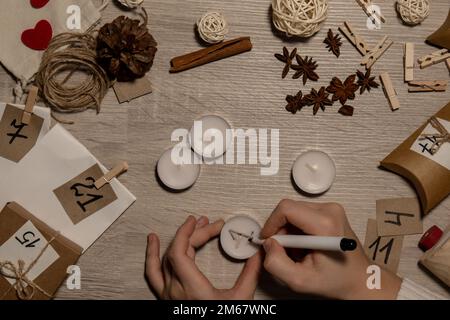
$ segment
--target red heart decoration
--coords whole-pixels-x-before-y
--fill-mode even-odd
[[[28,47],[34,50],[45,50],[48,46],[52,38],[53,32],[52,27],[47,20],[40,20],[36,25],[34,29],[30,29],[26,30],[22,33],[21,39],[23,43]]]
[[[50,0],[31,0],[31,6],[34,8],[39,9],[45,6],[49,1]]]

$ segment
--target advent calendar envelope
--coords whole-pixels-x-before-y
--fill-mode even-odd
[[[49,132],[21,162],[19,167],[14,171],[14,178],[8,185],[0,184],[0,200],[15,201],[22,205],[52,228],[59,231],[66,237],[83,248],[83,252],[89,248],[136,199],[117,179],[113,179],[110,183],[98,190],[94,187],[94,181],[103,176],[106,170],[90,152],[66,130],[60,125],[56,125]],[[0,202],[0,206],[5,205]]]
[[[17,105],[0,103],[0,174],[4,174],[11,172],[11,168],[25,156],[34,146],[50,129],[51,120],[50,109],[36,106],[34,108],[30,123],[27,125],[21,123],[21,119],[24,107],[23,105]]]
[[[16,78],[28,80],[38,71],[43,51],[33,50],[22,42],[22,33],[27,30],[35,33],[34,37],[42,37],[41,31],[37,25],[39,21],[46,20],[51,26],[53,36],[63,32],[72,31],[67,28],[67,21],[70,16],[67,12],[70,5],[78,6],[81,20],[81,31],[85,31],[100,19],[100,14],[98,9],[92,4],[91,0],[51,0],[42,7],[38,9],[33,7],[30,0],[2,0],[0,14],[0,35],[2,50],[0,50],[0,61]]]
[[[436,141],[436,137],[439,133],[437,129],[432,126],[430,120],[418,129],[389,155],[381,162],[382,166],[408,179],[414,186],[421,202],[422,211],[426,214],[450,194],[450,142],[444,142],[437,152],[433,153],[432,147]],[[440,124],[444,130],[450,132],[450,102],[431,118]]]
[[[8,263],[0,272],[0,300],[32,299],[37,300],[50,299],[55,293],[67,275],[67,268],[76,263],[82,252],[82,248],[66,238],[35,217],[17,203],[8,203],[0,213],[0,263]],[[32,266],[25,276],[29,282],[21,282],[26,291],[20,296],[15,287],[17,281],[17,276],[12,270],[12,266],[19,268],[19,260],[23,261],[25,270]]]

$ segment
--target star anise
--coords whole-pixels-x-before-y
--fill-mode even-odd
[[[332,30],[330,28],[327,35],[327,36],[323,42],[326,44],[326,48],[328,48],[329,53],[330,51],[337,57],[341,56],[340,55],[340,48],[342,45],[341,38],[338,34],[334,35]]]
[[[284,79],[287,75],[291,67],[293,60],[297,54],[297,48],[293,49],[291,53],[289,53],[288,49],[285,47],[283,47],[283,54],[275,54],[275,57],[280,61],[286,64],[285,65],[285,66],[282,73],[282,78]]]
[[[343,106],[348,99],[353,100],[355,97],[355,92],[358,90],[359,86],[355,83],[356,75],[354,74],[347,77],[343,84],[339,78],[333,77],[329,85],[326,90],[334,95],[332,98],[333,102],[339,100]]]
[[[298,65],[292,65],[292,69],[298,71],[294,74],[293,79],[297,79],[303,76],[303,85],[305,85],[308,79],[313,81],[317,81],[319,78],[318,74],[314,71],[318,66],[317,62],[313,61],[312,57],[307,56],[303,59],[300,55],[296,55],[296,58]]]
[[[319,91],[318,92],[313,88],[312,87],[311,93],[305,96],[304,98],[307,105],[313,105],[313,114],[316,115],[319,109],[321,109],[325,112],[325,106],[330,106],[334,103],[328,98],[329,94],[325,92],[325,87],[321,87]]]
[[[338,112],[344,116],[353,116],[354,110],[355,109],[351,106],[349,105],[345,105],[341,107]]]
[[[358,70],[357,73],[358,79],[357,83],[360,88],[360,94],[362,94],[365,92],[366,88],[369,93],[371,89],[372,88],[378,88],[379,84],[375,81],[375,77],[370,77],[371,73],[371,69],[368,69],[365,74],[362,72]]]
[[[302,91],[299,91],[295,96],[289,95],[286,96],[286,100],[288,103],[286,106],[286,110],[294,114],[298,111],[299,111],[306,105],[304,100],[303,97]]]

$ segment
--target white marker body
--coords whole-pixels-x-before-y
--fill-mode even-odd
[[[341,241],[344,237],[328,237],[314,236],[292,235],[275,235],[270,238],[275,240],[282,246],[288,248],[309,249],[313,250],[336,251],[342,251],[341,246]],[[264,242],[264,240],[257,239],[253,239],[252,242],[256,244],[262,245]]]

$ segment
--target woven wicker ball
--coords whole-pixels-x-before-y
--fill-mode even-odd
[[[322,24],[327,17],[328,11],[328,0],[272,0],[272,17],[274,26],[280,31],[285,33],[289,37],[293,36],[304,37],[310,37],[320,30]]]
[[[397,0],[396,7],[399,14],[404,23],[410,25],[416,25],[422,22],[428,17],[429,13],[430,5],[429,0]]]

